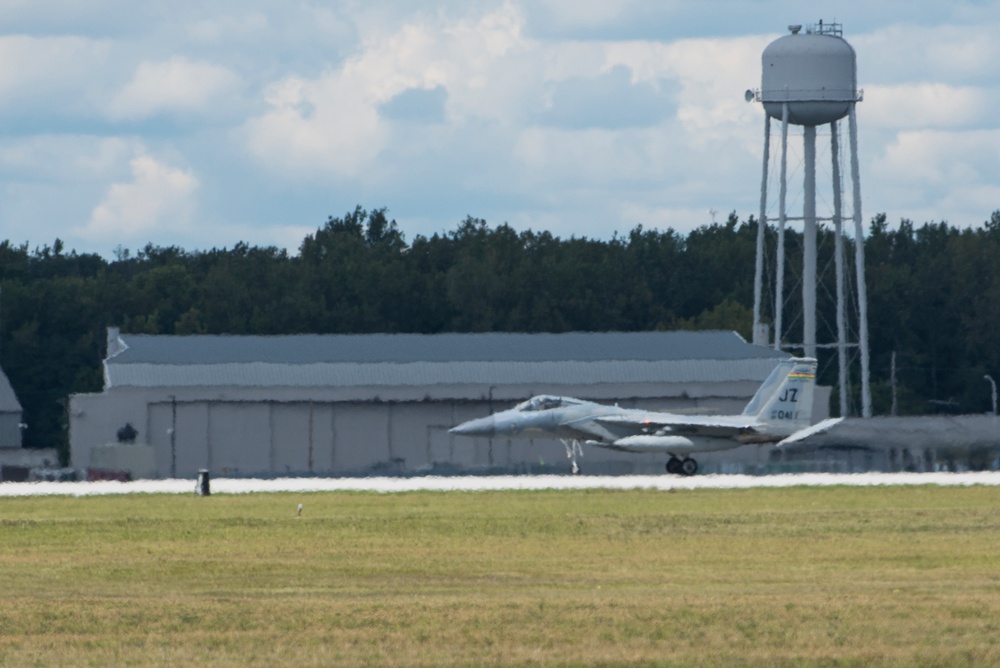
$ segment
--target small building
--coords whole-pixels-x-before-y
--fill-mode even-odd
[[[0,369],[0,448],[22,448],[22,429],[23,423],[22,408],[5,373]]]
[[[12,482],[28,480],[32,469],[55,466],[58,464],[58,454],[55,448],[38,449],[34,448],[24,448],[22,440],[24,425],[22,408],[6,375],[0,369],[0,482]]]
[[[509,407],[535,394],[550,393],[643,408],[739,412],[784,353],[748,344],[734,331],[526,334],[515,333],[246,336],[160,336],[123,334],[109,327],[102,393],[72,395],[69,408],[71,458],[75,467],[90,467],[93,449],[130,435],[120,447],[152,446],[157,477],[192,477],[203,467],[215,475],[337,475],[537,471],[560,472],[567,469],[563,446],[556,441],[481,441],[450,435],[447,429],[463,421]],[[584,462],[590,472],[661,472],[663,459],[588,449]]]

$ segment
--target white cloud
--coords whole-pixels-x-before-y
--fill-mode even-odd
[[[139,65],[131,81],[108,104],[108,114],[115,119],[137,120],[165,113],[204,113],[212,111],[210,107],[227,104],[239,87],[239,77],[228,69],[210,63],[193,61],[181,56],[175,56],[166,61],[158,62],[143,61]]]
[[[954,86],[942,83],[925,83],[888,86],[873,86],[866,89],[863,104],[864,122],[884,127],[901,129],[924,128],[960,128],[993,121],[996,115],[996,104],[1000,102],[1000,91],[968,86]]]
[[[170,167],[147,155],[141,155],[131,159],[132,182],[111,184],[104,199],[92,212],[88,224],[75,232],[83,237],[93,239],[131,239],[163,227],[176,230],[186,227],[193,212],[194,204],[193,197],[199,185],[198,180],[189,172]]]
[[[620,42],[590,42],[549,45],[546,60],[554,65],[546,73],[570,77],[575,63],[583,63],[590,73],[628,67],[634,82],[679,88],[671,114],[652,127],[577,131],[564,128],[526,128],[519,133],[513,151],[518,179],[526,191],[545,188],[549,198],[568,208],[584,187],[598,194],[595,198],[617,203],[605,215],[588,216],[596,220],[616,220],[629,227],[644,221],[648,228],[663,223],[685,231],[705,222],[712,207],[728,212],[756,196],[762,139],[763,109],[746,103],[741,92],[759,80],[759,52],[768,41],[764,36],[729,40],[709,39],[685,40],[666,44],[642,41]],[[643,221],[638,212],[644,212],[650,216]]]
[[[763,110],[744,101],[742,92],[760,81],[760,51],[770,38],[758,35],[735,39],[695,39],[669,43],[599,41],[541,42],[524,37],[524,17],[509,3],[479,17],[451,20],[445,15],[416,21],[386,35],[369,35],[360,53],[319,78],[287,77],[268,88],[269,112],[245,124],[247,146],[260,163],[286,179],[324,175],[362,183],[360,190],[426,188],[428,180],[406,172],[431,170],[439,176],[431,187],[467,193],[463,211],[484,215],[491,205],[475,203],[476,198],[503,198],[509,208],[498,215],[513,222],[549,221],[557,208],[595,235],[609,234],[609,219],[631,226],[642,221],[618,213],[629,197],[640,198],[646,211],[674,212],[655,216],[689,230],[691,212],[699,211],[696,224],[703,224],[711,207],[728,210],[756,197],[759,163]],[[620,77],[627,67],[626,93],[617,101],[662,99],[663,117],[647,112],[638,127],[617,127],[612,117],[600,128],[600,110],[592,103],[584,122],[573,113],[539,115],[568,81],[581,99],[599,92],[610,76]],[[447,90],[444,127],[401,131],[378,113],[378,106],[405,90]],[[742,189],[736,193],[719,183],[733,177]],[[579,216],[574,203],[582,198],[592,205]],[[755,175],[749,180],[739,177],[745,167]],[[388,164],[402,156],[409,161],[401,166]],[[547,212],[531,212],[528,207],[541,205]],[[607,202],[598,214],[594,202]],[[615,100],[600,103],[613,108]]]
[[[539,3],[546,11],[550,20],[560,29],[595,28],[617,19],[627,12],[629,7],[637,4],[632,0],[613,2],[606,0],[541,0]]]
[[[214,16],[199,19],[187,26],[187,32],[190,37],[198,42],[208,44],[223,43],[230,40],[235,40],[239,41],[255,37],[261,37],[271,26],[265,13],[252,11],[246,14]]]
[[[101,87],[93,82],[94,73],[102,70],[107,64],[111,49],[110,42],[71,36],[41,37],[15,35],[0,37],[0,99],[0,107],[19,109],[44,101],[49,105],[45,113],[84,109]]]
[[[657,78],[677,80],[681,88],[678,118],[691,136],[687,138],[696,149],[718,141],[731,141],[745,144],[742,149],[751,150],[745,139],[753,136],[753,144],[757,143],[757,135],[746,131],[751,127],[762,127],[763,112],[759,106],[746,103],[742,94],[746,89],[758,87],[760,79],[760,54],[771,38],[763,36],[749,36],[738,38],[720,39],[712,38],[681,40],[667,43],[645,42],[628,42],[610,43],[607,47],[607,62],[628,65],[642,81]]]
[[[665,148],[665,140],[657,135],[662,131],[662,126],[651,130],[645,129],[619,132],[597,129],[570,131],[552,128],[528,128],[518,137],[513,149],[513,156],[519,163],[519,182],[525,187],[545,184],[562,188],[582,186],[604,188],[625,182],[647,181],[663,177],[670,165],[659,149]]]
[[[979,224],[994,210],[1000,208],[1000,187],[996,182],[996,174],[1000,173],[1000,129],[962,131],[920,130],[900,132],[873,162],[872,172],[868,177],[867,188],[875,200],[878,211],[887,211],[893,219],[907,217],[918,223],[934,220],[947,220],[957,225],[964,226]]]
[[[704,34],[703,27],[685,16],[700,13],[690,9],[698,4],[679,0],[660,0],[653,2],[638,0],[535,0],[521,3],[531,17],[533,33],[581,39],[605,39],[611,36],[624,41],[648,38],[656,34],[666,38],[676,36],[679,24],[689,28],[685,33],[689,36]],[[727,11],[722,0],[714,0],[711,4],[712,9],[722,12]]]
[[[1000,26],[1000,12],[996,12],[991,21],[968,25],[940,25],[925,27],[900,24],[886,26],[870,33],[848,38],[858,53],[858,67],[859,85],[866,89],[870,84],[946,82],[953,85],[985,80],[995,81],[995,64],[1000,58],[1000,42],[995,38]]]
[[[710,221],[709,209],[757,214],[764,110],[743,100],[743,90],[759,86],[761,50],[790,22],[810,21],[791,0],[650,3],[636,0],[443,0],[415,5],[401,0],[308,2],[277,6],[264,0],[222,0],[216,3],[108,0],[13,0],[0,6],[8,35],[0,38],[0,116],[5,132],[0,141],[0,222],[9,234],[58,234],[70,244],[107,249],[100,230],[142,230],[164,243],[229,246],[239,240],[291,239],[296,247],[304,229],[354,205],[389,207],[409,236],[448,229],[467,214],[560,232],[605,237],[639,224],[685,229]],[[965,0],[914,9],[898,0],[882,5],[846,0],[837,11],[856,50],[865,101],[859,108],[862,187],[866,211],[976,223],[996,207],[997,146],[1000,44],[997,3]],[[800,206],[801,169],[790,163],[790,200]],[[197,193],[199,226],[172,227],[189,216]]]
[[[470,122],[509,123],[515,115],[524,114],[521,102],[524,84],[531,79],[516,56],[524,41],[520,36],[521,18],[509,4],[477,20],[450,21],[443,17],[409,24],[390,34],[368,36],[361,52],[340,66],[312,79],[293,75],[284,78],[267,88],[265,99],[271,110],[247,122],[244,128],[248,148],[264,166],[294,178],[327,174],[337,177],[360,177],[370,170],[390,137],[388,125],[379,115],[378,107],[406,89],[447,89],[446,118],[456,125]]]
[[[968,183],[973,180],[995,180],[996,173],[1000,173],[1000,129],[963,132],[952,132],[925,130],[901,132],[874,164],[879,173],[892,177],[892,180],[917,185],[944,186],[950,183]]]
[[[337,176],[357,176],[368,168],[382,146],[385,131],[380,127],[373,97],[363,84],[349,73],[328,75],[319,80],[311,81],[296,77],[289,77],[270,87],[265,98],[271,109],[264,115],[248,122],[244,128],[249,149],[267,170],[292,179],[325,177],[330,174]]]
[[[107,182],[117,171],[122,163],[137,151],[136,141],[122,138],[79,135],[38,135],[26,138],[10,139],[0,143],[0,171],[8,177],[23,181],[46,182],[64,185],[88,182]]]

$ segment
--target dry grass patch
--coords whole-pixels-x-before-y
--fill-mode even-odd
[[[168,496],[0,499],[0,664],[7,665],[513,665],[669,665],[702,664],[819,665],[999,663],[995,642],[1000,626],[1000,505],[995,488],[898,487],[660,492],[584,491],[378,494],[360,493],[221,495],[207,498]]]

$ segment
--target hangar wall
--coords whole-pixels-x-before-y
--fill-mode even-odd
[[[0,414],[0,447],[5,448],[20,448],[22,444],[22,432],[21,428],[22,418],[20,413],[5,412]]]
[[[216,475],[331,475],[447,471],[469,469],[519,472],[562,471],[567,468],[564,447],[556,440],[472,439],[450,435],[448,429],[458,423],[512,406],[516,400],[339,401],[331,398],[275,397],[283,393],[212,393],[186,391],[164,396],[162,391],[114,390],[112,402],[107,395],[76,395],[71,402],[72,457],[74,466],[89,466],[91,448],[113,441],[116,429],[130,423],[139,434],[135,442],[153,445],[158,477],[193,477],[204,467]],[[621,406],[651,409],[702,410],[723,413],[740,412],[757,385],[745,383],[714,390],[731,396],[710,396],[711,387],[688,388],[674,396],[635,398],[619,401]],[[664,457],[587,448],[583,460],[587,472],[616,474],[635,473],[660,473]],[[756,446],[718,455],[699,457],[705,471],[720,470],[724,462],[763,463]],[[828,405],[830,388],[818,388],[817,405]]]
[[[738,413],[784,353],[748,344],[734,332],[679,332],[516,334],[213,336],[129,335],[109,327],[104,392],[70,396],[69,429],[72,466],[91,467],[92,449],[115,442],[118,431],[129,424],[136,433],[135,443],[153,446],[157,477],[191,477],[204,467],[219,475],[344,475],[482,470],[563,472],[566,468],[564,447],[557,441],[480,441],[448,434],[450,426],[506,408],[537,394],[565,395],[628,407]],[[660,472],[663,459],[588,448],[587,456],[592,472]]]
[[[0,448],[20,448],[22,444],[22,424],[23,418],[21,406],[6,375],[0,369]]]

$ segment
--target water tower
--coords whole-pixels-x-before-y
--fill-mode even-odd
[[[825,24],[821,21],[803,31],[800,25],[789,26],[790,33],[773,41],[763,50],[761,88],[755,91],[747,91],[747,100],[762,102],[765,112],[763,167],[757,247],[754,312],[754,344],[768,345],[768,326],[762,322],[764,250],[764,232],[767,224],[768,182],[772,118],[781,122],[781,143],[777,243],[774,295],[774,348],[801,348],[805,356],[816,357],[817,347],[835,347],[838,353],[841,414],[846,414],[848,378],[847,349],[855,345],[860,349],[862,397],[862,416],[871,417],[868,339],[860,181],[857,152],[857,129],[855,106],[862,98],[857,91],[855,51],[843,38],[840,23]],[[835,344],[818,344],[816,338],[816,296],[817,276],[816,227],[818,221],[831,221],[835,229],[837,340]],[[843,242],[839,120],[848,117],[853,208],[857,302],[857,343],[848,342],[847,302]],[[784,320],[785,226],[794,220],[803,223],[802,294],[802,346],[785,342]],[[803,184],[801,217],[788,215],[786,204],[789,125],[803,126]],[[832,211],[828,217],[818,218],[816,208],[816,147],[817,127],[828,126],[832,161]]]

